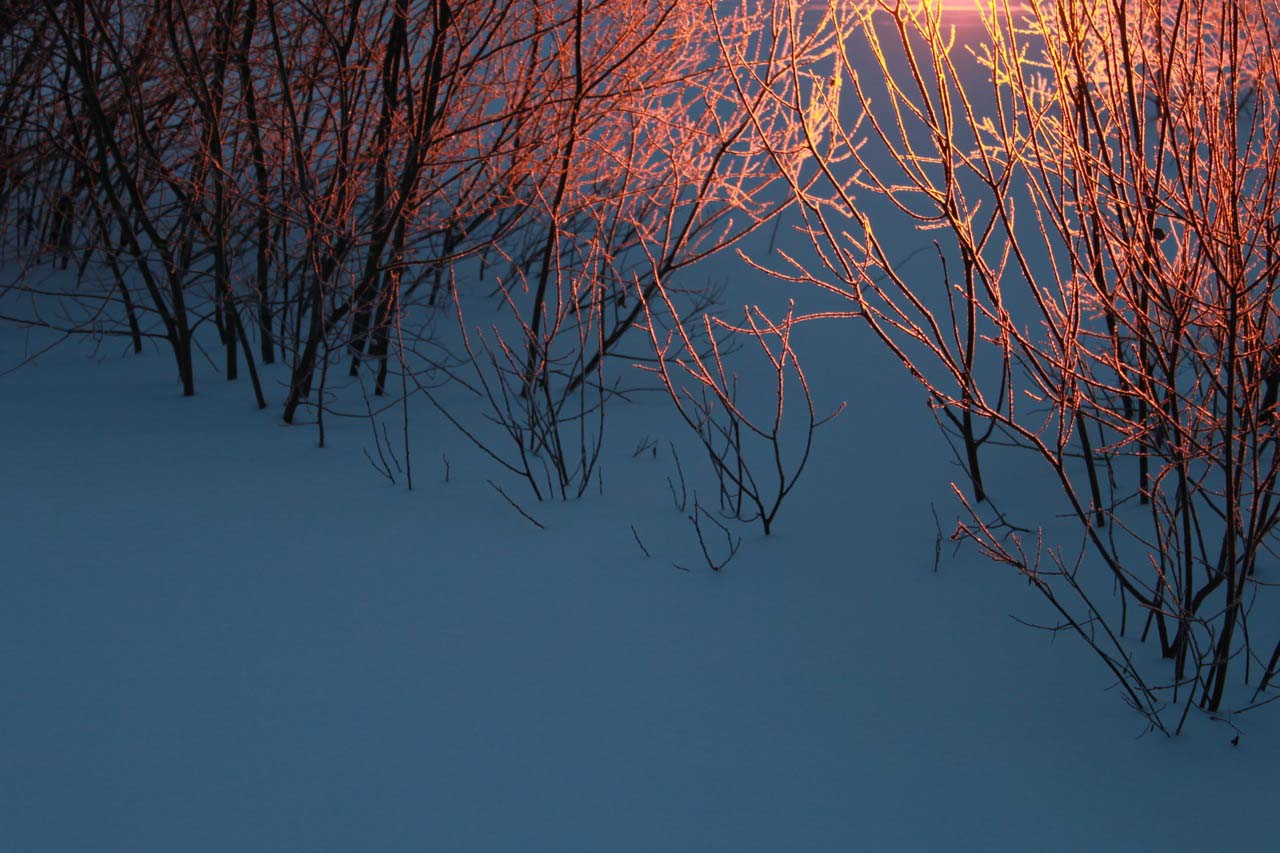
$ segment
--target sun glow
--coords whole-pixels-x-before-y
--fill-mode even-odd
[[[923,10],[944,14],[950,17],[961,15],[977,16],[980,12],[1003,14],[1006,10],[1017,13],[1027,10],[1028,4],[1022,0],[911,0],[903,4],[909,6],[914,5]],[[889,2],[887,6],[892,7],[893,3]]]

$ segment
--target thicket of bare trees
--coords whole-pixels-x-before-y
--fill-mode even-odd
[[[964,22],[936,5],[894,3],[778,4],[771,23],[781,63],[808,95],[788,100],[792,115],[772,147],[803,213],[805,246],[790,252],[778,273],[840,294],[923,386],[956,442],[970,479],[962,499],[969,515],[956,534],[1024,574],[1115,675],[1129,702],[1161,731],[1178,732],[1192,707],[1223,716],[1267,703],[1280,660],[1275,603],[1269,590],[1276,566],[1277,311],[1280,292],[1280,7],[1272,0],[1031,0],[1012,11],[1005,3],[980,4]],[[979,473],[983,441],[994,434],[1034,455],[1078,522],[1079,537],[1049,542],[980,503],[1001,491]],[[883,235],[906,224],[936,239],[936,273],[902,263],[902,242]],[[803,127],[802,157],[789,153],[795,126]],[[1139,640],[1153,642],[1167,664],[1154,663]],[[818,57],[827,81],[800,69]]]
[[[484,161],[511,148],[511,113],[492,115],[477,89],[491,81],[486,52],[522,41],[521,25],[499,5],[442,3],[411,11],[407,2],[305,4],[250,0],[223,3],[40,1],[5,34],[6,123],[3,212],[21,247],[75,256],[82,272],[78,287],[52,304],[62,312],[93,306],[90,315],[62,317],[67,331],[118,334],[162,337],[172,349],[183,392],[194,393],[195,330],[209,320],[217,326],[228,380],[238,378],[242,356],[263,406],[255,365],[285,355],[292,371],[283,416],[293,421],[334,349],[385,357],[387,329],[409,257],[416,262],[404,287],[416,287],[435,262],[471,248],[452,237],[458,229],[475,228],[487,238],[514,218]],[[249,327],[257,336],[256,354],[249,346]]]
[[[343,357],[353,378],[369,363],[374,394],[387,392],[389,371],[401,379],[400,393],[433,388],[442,370],[486,396],[490,413],[512,440],[506,445],[459,423],[501,462],[526,477],[537,496],[581,494],[591,476],[605,397],[602,364],[642,314],[637,295],[762,224],[778,206],[762,195],[771,175],[711,26],[711,9],[703,2],[412,0],[224,0],[38,0],[2,22],[0,210],[12,250],[79,268],[76,285],[51,292],[34,273],[5,291],[8,318],[76,333],[165,341],[185,395],[194,393],[203,325],[217,326],[221,370],[229,380],[248,372],[259,407],[267,405],[257,366],[284,358],[290,375],[282,407],[286,423],[308,410],[322,427],[330,369]],[[440,353],[427,318],[437,306],[457,315],[464,352]],[[496,298],[507,316],[473,323],[463,308],[476,295]],[[692,303],[706,306],[711,295],[693,288]],[[753,9],[733,13],[745,32]]]
[[[0,292],[0,314],[18,323],[168,347],[184,394],[195,393],[197,360],[212,360],[229,380],[247,373],[258,407],[269,404],[259,366],[284,361],[283,420],[314,417],[322,444],[333,369],[401,400],[420,392],[539,498],[580,496],[591,483],[617,381],[603,366],[633,328],[653,347],[650,364],[713,463],[721,513],[770,527],[808,457],[819,418],[790,336],[816,314],[748,311],[745,324],[706,316],[715,294],[679,274],[795,206],[802,223],[769,266],[778,277],[835,292],[924,387],[968,474],[960,536],[1023,573],[1114,674],[1129,700],[1160,731],[1177,732],[1194,706],[1218,716],[1268,703],[1280,660],[1268,575],[1274,571],[1280,354],[1275,313],[1280,292],[1280,0],[977,0],[963,22],[937,2],[535,0],[27,0],[0,14],[0,214],[7,252],[28,271]],[[982,474],[991,447],[1012,444],[1037,461],[1077,522],[1079,558],[993,509],[1002,487]],[[740,403],[725,335],[768,360],[776,390],[763,418]],[[904,263],[900,233],[914,226],[934,245],[935,273]],[[443,380],[476,392],[489,422],[467,420],[438,393]],[[693,522],[711,516],[695,499]]]
[[[591,481],[603,434],[604,405],[615,388],[603,370],[606,358],[643,317],[643,301],[685,269],[763,225],[787,200],[765,194],[775,177],[755,135],[749,114],[740,108],[736,82],[714,39],[709,7],[702,3],[630,4],[576,5],[537,66],[522,69],[545,92],[536,130],[546,145],[516,173],[525,216],[508,238],[484,247],[480,263],[495,266],[494,287],[507,311],[481,331],[468,322],[461,293],[453,301],[467,357],[458,378],[479,387],[491,417],[507,438],[501,445],[482,443],[499,462],[528,482],[537,498],[580,496]],[[685,300],[695,313],[711,305],[715,291],[694,287]],[[734,12],[734,26],[746,31],[752,10],[748,6]]]

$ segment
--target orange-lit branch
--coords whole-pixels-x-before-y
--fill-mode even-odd
[[[1143,713],[1163,728],[1162,707],[1176,700],[1180,722],[1193,703],[1212,714],[1226,707],[1230,671],[1242,672],[1258,633],[1244,631],[1249,601],[1266,597],[1254,579],[1260,558],[1276,546],[1277,339],[1280,104],[1280,9],[1275,0],[1031,1],[1015,12],[1004,3],[978,4],[957,32],[958,12],[930,4],[840,3],[808,24],[829,33],[812,41],[836,45],[845,83],[837,110],[849,133],[808,151],[819,181],[792,186],[808,245],[789,250],[779,276],[820,285],[853,301],[865,323],[927,390],[961,439],[975,490],[1001,487],[977,480],[978,450],[992,429],[1033,455],[1072,509],[1092,556],[1075,571],[1040,578],[1056,606],[1084,608],[1078,623],[1117,617],[1096,611],[1099,583],[1119,588],[1118,626],[1096,650],[1111,662],[1128,660],[1127,634],[1154,631],[1173,671],[1169,680],[1119,666]],[[778,115],[750,105],[782,171],[789,170],[785,146],[813,121],[797,99]],[[936,238],[939,261],[935,274],[905,262]],[[782,69],[805,66],[800,37],[773,60]],[[996,550],[1003,526],[983,522],[975,510],[973,522]],[[783,20],[805,20],[796,5],[779,2]],[[923,233],[917,244],[896,237],[912,225]],[[1137,604],[1141,629],[1127,625],[1129,603]]]

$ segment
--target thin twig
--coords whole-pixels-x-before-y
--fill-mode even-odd
[[[630,527],[636,542],[644,554],[646,558],[652,558],[652,556],[641,540],[634,524],[633,523]]]
[[[538,528],[543,530],[547,528],[527,512],[497,484],[491,480],[486,481],[522,516]]]

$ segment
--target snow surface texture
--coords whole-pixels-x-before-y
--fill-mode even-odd
[[[689,521],[671,505],[669,438],[679,442],[691,486],[713,495],[714,480],[658,394],[611,408],[601,494],[568,504],[523,505],[548,528],[536,530],[485,483],[501,474],[425,404],[411,409],[416,490],[382,480],[362,455],[373,443],[367,422],[331,418],[328,449],[316,450],[314,427],[279,427],[282,372],[271,373],[273,408],[257,413],[245,382],[225,384],[204,364],[197,398],[180,398],[166,353],[132,357],[73,343],[0,380],[0,580],[0,763],[0,849],[7,851],[432,851],[1269,850],[1280,741],[1274,714],[1251,717],[1238,748],[1228,727],[1200,719],[1179,740],[1147,735],[1080,642],[1027,629],[1008,617],[1043,618],[1043,607],[1023,580],[945,543],[936,574],[934,505],[947,531],[957,512],[946,482],[958,476],[919,392],[853,325],[829,324],[802,341],[822,407],[849,398],[852,409],[820,434],[814,462],[768,538],[745,526],[740,554],[718,575],[703,568]],[[27,344],[13,328],[0,332],[0,357],[12,365]],[[662,441],[659,453],[631,454],[643,436]]]
[[[1195,716],[1180,739],[1149,735],[1084,644],[1015,623],[1054,621],[1027,582],[973,552],[938,543],[958,515],[948,482],[962,479],[918,389],[855,322],[805,326],[797,344],[822,412],[848,400],[849,411],[819,433],[814,458],[767,538],[745,525],[739,555],[719,574],[705,568],[691,525],[667,491],[676,444],[691,490],[713,499],[715,478],[663,397],[653,392],[610,404],[600,490],[568,504],[538,504],[418,396],[410,402],[415,490],[381,479],[363,453],[376,450],[368,421],[329,417],[326,449],[317,450],[315,426],[281,427],[282,370],[265,370],[271,408],[255,412],[246,379],[226,384],[202,361],[195,399],[181,399],[166,352],[127,357],[121,343],[69,342],[0,382],[0,853],[260,851],[475,851],[733,851],[1262,851],[1274,849],[1280,710],[1250,714],[1237,747],[1231,727]],[[772,317],[794,296],[803,311],[821,308],[813,292],[788,290],[726,259],[730,306],[766,300]],[[1024,460],[984,459],[990,491],[1057,510]],[[43,342],[0,327],[0,375]],[[480,420],[476,401],[448,388],[441,395],[468,424]],[[536,530],[487,484],[497,481],[547,528]],[[381,418],[403,463],[401,413]]]

